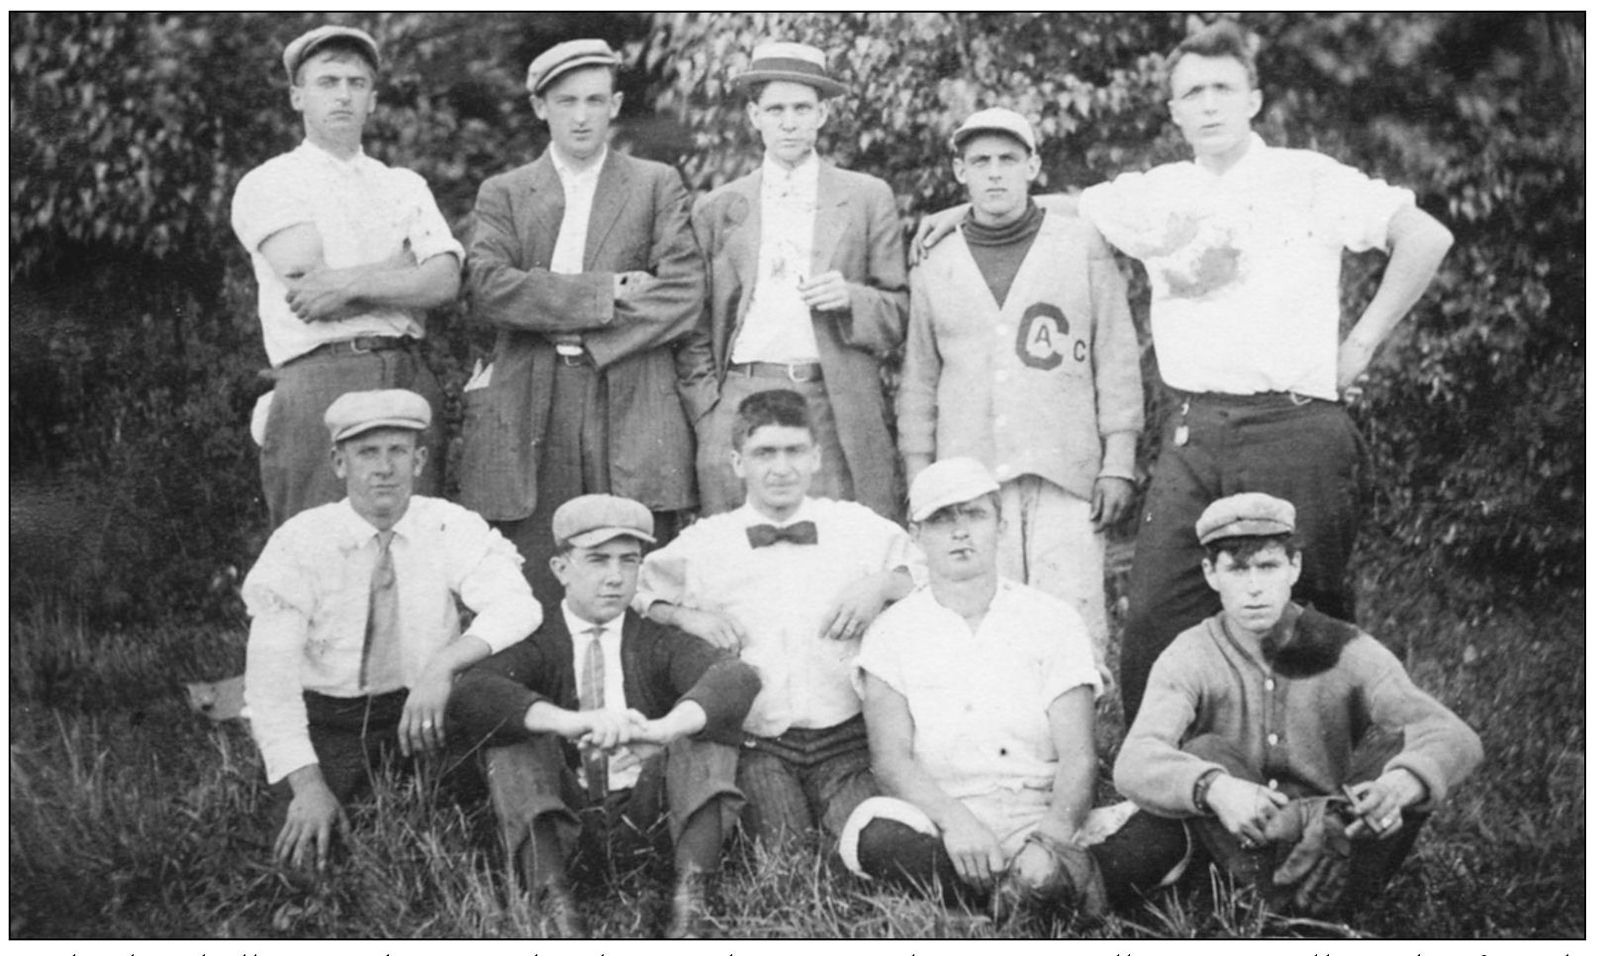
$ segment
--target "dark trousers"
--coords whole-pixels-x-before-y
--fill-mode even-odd
[[[1186,831],[1208,858],[1240,885],[1255,885],[1271,910],[1287,909],[1293,888],[1273,886],[1272,875],[1289,851],[1284,845],[1247,849],[1212,816],[1177,820],[1139,811],[1123,828],[1093,850],[1105,876],[1112,900],[1129,899],[1140,891],[1154,887],[1186,854]],[[1350,914],[1377,896],[1404,861],[1429,813],[1410,809],[1404,812],[1401,831],[1385,839],[1356,838],[1352,841],[1348,883],[1334,911],[1338,914]],[[1376,779],[1402,746],[1402,735],[1371,733],[1354,752],[1346,784],[1352,785]],[[1265,782],[1258,770],[1247,763],[1233,743],[1215,735],[1203,735],[1186,743],[1184,751],[1222,765],[1230,775],[1259,785]],[[1313,797],[1321,794],[1287,792],[1290,797]]]
[[[550,414],[536,478],[537,496],[534,511],[522,520],[491,522],[517,548],[524,561],[523,572],[538,601],[550,608],[563,598],[563,589],[550,570],[550,559],[556,552],[551,520],[560,505],[583,494],[611,493],[608,444],[606,378],[590,364],[569,365],[559,361],[556,366]],[[679,513],[675,511],[653,511],[657,545],[666,544],[678,531]]]
[[[260,455],[260,472],[263,491],[273,530],[302,510],[345,498],[345,485],[335,474],[330,459],[330,438],[322,417],[330,404],[345,392],[402,387],[419,393],[430,403],[434,419],[422,442],[430,449],[429,460],[414,489],[417,494],[439,495],[443,486],[443,393],[416,346],[370,351],[355,351],[349,344],[328,346],[272,370],[275,385]]]
[[[1303,568],[1292,597],[1339,619],[1352,620],[1354,607],[1344,574],[1356,536],[1367,473],[1367,457],[1361,437],[1340,404],[1276,394],[1260,396],[1189,396],[1182,395],[1163,429],[1160,453],[1147,494],[1129,580],[1129,617],[1121,642],[1120,688],[1127,725],[1136,717],[1152,664],[1178,634],[1220,610],[1217,594],[1207,585],[1200,566],[1206,552],[1198,542],[1195,525],[1203,510],[1216,499],[1245,491],[1263,492],[1288,500],[1296,507]],[[1175,445],[1176,430],[1185,426],[1187,443]]]
[[[697,451],[696,464],[702,515],[708,516],[739,508],[745,501],[744,485],[731,466],[732,432],[740,403],[755,392],[784,388],[796,392],[806,398],[823,465],[813,478],[809,491],[813,496],[845,501],[857,501],[849,466],[839,439],[833,408],[824,381],[794,383],[786,378],[754,377],[731,370],[722,384],[718,403],[696,426]]]
[[[374,790],[378,780],[387,773],[416,769],[418,761],[408,761],[400,755],[397,732],[408,691],[403,689],[385,694],[351,698],[336,698],[310,691],[303,692],[308,721],[308,732],[325,784],[343,807]],[[439,765],[441,786],[446,796],[458,801],[472,800],[483,788],[476,768],[460,746],[451,744],[427,761]],[[282,827],[294,792],[286,778],[271,785],[273,833]]]
[[[771,848],[821,827],[830,844],[837,843],[847,818],[858,805],[877,793],[868,749],[866,726],[861,714],[832,727],[815,729],[793,728],[776,737],[747,736],[740,753],[737,781],[748,802],[744,819],[745,828],[755,839]]]
[[[671,839],[677,843],[692,816],[716,800],[725,837],[738,823],[743,798],[735,783],[737,755],[735,747],[689,738],[680,739],[644,764],[634,787],[610,794],[603,805],[593,804],[566,761],[562,741],[553,734],[536,734],[514,744],[488,747],[484,750],[485,774],[507,852],[532,889],[562,875],[587,830],[602,839],[609,833],[626,832],[644,834],[665,816]],[[551,825],[560,848],[559,859],[543,859],[536,850],[535,825]]]

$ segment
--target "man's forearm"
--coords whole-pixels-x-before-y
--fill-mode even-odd
[[[1376,294],[1349,334],[1348,341],[1366,346],[1371,352],[1387,338],[1401,320],[1422,296],[1437,272],[1453,242],[1452,234],[1435,219],[1417,208],[1410,206],[1397,213],[1389,229],[1390,257]]]
[[[428,660],[425,666],[425,672],[430,672],[443,677],[450,677],[490,655],[492,649],[484,640],[470,634],[465,634],[435,651]]]
[[[372,307],[412,309],[427,309],[448,303],[456,297],[460,284],[460,264],[454,254],[442,253],[411,267],[359,267],[353,271],[350,289],[352,299]]]

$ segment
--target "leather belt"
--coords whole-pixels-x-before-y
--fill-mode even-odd
[[[729,365],[729,373],[758,378],[786,379],[794,383],[805,383],[821,381],[823,377],[821,364],[817,363],[791,363],[751,362]]]
[[[375,335],[364,335],[345,340],[325,343],[291,360],[292,362],[315,356],[330,357],[347,354],[356,354],[403,349],[414,350],[420,340],[411,336]]]
[[[1269,391],[1246,394],[1211,392],[1200,393],[1174,390],[1175,395],[1182,402],[1240,407],[1273,407],[1289,405],[1300,406],[1315,402],[1334,404],[1331,400],[1319,398],[1291,391]]]

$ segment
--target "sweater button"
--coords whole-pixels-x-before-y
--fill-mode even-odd
[[[1271,746],[1279,744],[1279,735],[1276,733],[1270,733],[1267,737],[1268,742]]]
[[[1264,683],[1264,689],[1267,691],[1273,691],[1275,688],[1275,682],[1271,679],[1266,679]]]

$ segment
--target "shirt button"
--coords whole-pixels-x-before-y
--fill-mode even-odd
[[[1269,744],[1273,746],[1278,744],[1279,740],[1279,735],[1276,733],[1269,733],[1267,739]]]
[[[1271,679],[1266,679],[1264,683],[1264,687],[1266,691],[1273,691],[1275,688],[1275,682]]]
[[[1272,790],[1278,790],[1278,780],[1270,779],[1267,784],[1268,788]]]

